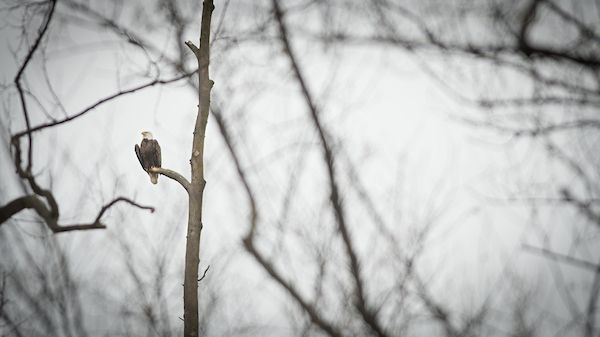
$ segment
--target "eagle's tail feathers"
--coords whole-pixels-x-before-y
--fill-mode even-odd
[[[158,176],[160,174],[154,173],[149,173],[151,181],[153,184],[157,184]]]

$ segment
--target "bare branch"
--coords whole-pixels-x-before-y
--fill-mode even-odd
[[[592,38],[596,43],[600,42],[600,37],[595,30],[585,24],[582,21],[566,11],[553,1],[549,0],[544,0],[544,4],[558,15],[564,20],[572,24],[577,27],[584,36]]]
[[[529,54],[529,48],[528,33],[531,29],[532,25],[535,23],[538,6],[540,5],[541,1],[539,0],[530,0],[530,2],[522,15],[522,18],[520,27],[518,37],[519,46],[524,53]]]
[[[115,204],[119,202],[124,202],[141,209],[145,209],[150,211],[152,213],[155,211],[154,207],[148,206],[143,206],[130,199],[123,197],[118,197],[110,202],[104,206],[102,208],[95,220],[96,223],[98,223],[105,212],[111,207]]]
[[[155,79],[147,83],[125,90],[120,91],[103,98],[77,113],[63,119],[51,122],[41,124],[32,128],[16,133],[12,139],[21,137],[25,135],[29,135],[37,131],[69,122],[81,116],[105,103],[106,103],[116,98],[150,87],[161,84],[166,84],[175,82],[192,76],[197,71],[193,71],[175,77],[170,79],[160,80],[162,79]]]
[[[189,192],[190,184],[190,182],[182,175],[172,170],[164,168],[158,168],[154,167],[149,169],[149,172],[156,173],[163,175],[178,182],[187,192]]]
[[[250,210],[250,225],[248,233],[246,235],[246,239],[252,241],[256,230],[258,215],[257,207],[255,199],[247,177],[239,159],[239,155],[237,154],[233,145],[233,140],[228,130],[220,109],[218,102],[212,106],[213,115],[218,127],[235,165],[238,176],[243,186],[247,196]]]
[[[596,213],[592,208],[590,202],[583,201],[575,198],[568,188],[564,187],[566,188],[561,189],[561,194],[563,195],[563,199],[567,202],[570,203],[579,209],[588,219],[588,220],[592,221],[595,225],[600,227],[600,214]]]
[[[43,202],[35,195],[29,195],[14,199],[5,205],[0,208],[0,225],[4,223],[14,215],[25,209],[35,209],[38,214],[42,213],[44,216],[49,217],[49,212],[47,212],[47,209]]]
[[[453,324],[451,319],[449,310],[434,300],[434,299],[429,293],[425,284],[415,275],[414,279],[415,279],[417,285],[419,296],[423,302],[428,311],[432,314],[433,318],[439,322],[444,328],[446,336],[459,337],[459,331]]]
[[[322,330],[332,337],[339,337],[343,336],[337,327],[326,321],[313,305],[301,296],[296,287],[289,281],[284,279],[280,272],[276,270],[274,265],[267,260],[254,246],[254,242],[258,218],[258,212],[254,194],[251,188],[240,161],[239,156],[233,146],[233,141],[230,135],[218,104],[214,104],[212,108],[213,115],[225,143],[234,162],[238,176],[245,190],[250,210],[249,221],[249,229],[243,240],[244,246],[248,252],[252,255],[259,264],[279,285],[283,287],[296,302],[309,316],[311,320]]]
[[[53,216],[53,212],[35,195],[28,195],[16,199],[12,201],[0,208],[0,225],[4,224],[12,216],[25,209],[32,209],[41,217],[51,231],[57,233],[78,230],[101,229],[107,227],[100,221],[105,212],[114,205],[119,202],[124,202],[141,209],[145,209],[154,212],[154,208],[150,206],[144,206],[137,203],[130,199],[123,197],[119,197],[114,199],[110,202],[102,207],[94,221],[86,224],[62,225],[58,224],[58,219]]]
[[[596,272],[599,268],[600,270],[600,265],[592,262],[583,260],[567,255],[555,252],[545,248],[541,248],[525,244],[521,247],[526,250],[535,253],[555,259],[568,264]]]
[[[338,328],[335,327],[324,319],[321,313],[318,312],[315,307],[309,304],[300,294],[292,283],[284,279],[282,275],[277,271],[272,263],[268,262],[262,254],[256,249],[252,237],[246,236],[243,241],[244,245],[246,249],[275,281],[281,285],[300,306],[315,324],[331,337],[342,337],[343,335]]]
[[[39,31],[39,34],[34,43],[29,50],[15,77],[14,82],[18,92],[25,121],[27,130],[30,130],[30,120],[23,89],[20,82],[25,70],[39,46],[45,34],[53,16],[56,4],[56,0],[50,0],[50,8],[46,17]],[[33,141],[31,135],[28,134],[28,155],[27,172],[31,171],[32,163],[32,157]]]
[[[283,13],[277,0],[273,0],[272,3],[276,20],[278,25],[280,36],[285,52],[291,64],[292,69],[300,86],[312,120],[315,128],[318,133],[323,153],[323,159],[326,164],[329,182],[330,192],[330,197],[338,229],[342,237],[350,263],[351,271],[355,286],[355,304],[358,311],[363,318],[365,323],[380,337],[388,335],[378,321],[376,313],[369,305],[366,300],[360,265],[356,251],[352,243],[343,208],[342,201],[340,197],[334,163],[334,155],[325,130],[321,121],[318,110],[310,92],[288,38],[287,28],[284,22]]]
[[[210,265],[208,265],[205,270],[202,276],[202,277],[199,278],[198,281],[199,282],[203,280],[205,278],[210,267]]]
[[[199,48],[195,46],[193,42],[189,41],[186,41],[185,43],[192,52],[198,57],[200,56],[200,52]]]
[[[597,306],[598,299],[600,294],[600,266],[599,264],[594,274],[592,285],[588,299],[588,303],[586,312],[585,333],[585,337],[590,337],[594,336],[596,316]]]

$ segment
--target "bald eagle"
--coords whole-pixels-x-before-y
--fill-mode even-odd
[[[161,149],[158,143],[153,137],[152,133],[148,131],[143,131],[142,134],[143,138],[140,145],[135,144],[135,151],[138,159],[140,163],[144,170],[148,173],[153,184],[157,184],[158,173],[154,173],[148,172],[150,168],[161,168]]]

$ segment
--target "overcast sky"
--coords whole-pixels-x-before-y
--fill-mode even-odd
[[[423,55],[375,46],[328,48],[298,37],[292,41],[339,153],[340,167],[346,169],[348,157],[380,210],[395,229],[409,236],[439,212],[439,219],[427,242],[422,272],[433,280],[431,289],[450,303],[468,303],[510,284],[498,285],[498,276],[510,269],[527,287],[538,288],[542,302],[562,313],[560,299],[544,295],[553,292],[543,260],[519,249],[523,243],[538,243],[543,224],[560,223],[574,214],[546,207],[534,208],[514,196],[539,196],[551,192],[544,186],[549,180],[561,181],[561,169],[550,166],[539,142],[477,128],[460,121],[455,117],[482,112],[462,102],[422,67]],[[189,158],[198,97],[184,82],[143,90],[112,101],[67,124],[35,134],[34,171],[45,186],[51,186],[61,206],[61,221],[66,224],[92,220],[102,204],[121,194],[157,208],[152,214],[122,205],[105,216],[106,230],[58,234],[55,239],[65,252],[80,290],[87,325],[95,331],[120,331],[126,324],[107,327],[103,317],[123,318],[124,302],[141,305],[126,261],[130,252],[143,284],[151,285],[161,256],[166,267],[164,287],[171,326],[181,325],[183,261],[187,212],[187,196],[178,184],[162,176],[154,186],[140,167],[133,150],[143,130],[151,131],[162,146],[162,165],[189,177]],[[301,240],[288,232],[307,230],[318,232],[330,219],[325,208],[328,197],[316,134],[311,128],[299,88],[276,41],[229,45],[223,40],[215,42],[211,68],[215,95],[219,98],[261,206],[263,248],[281,260],[293,279],[302,285],[303,259],[297,256],[301,250],[278,248],[278,240]],[[206,145],[206,184],[200,270],[211,266],[206,279],[200,283],[201,294],[216,291],[222,303],[217,331],[236,325],[261,326],[274,335],[282,335],[290,322],[280,319],[293,309],[280,289],[243,251],[240,238],[247,229],[247,206],[231,160],[213,119],[209,117]],[[59,2],[57,24],[50,29],[51,42],[45,45],[47,75],[67,114],[71,114],[116,91],[126,89],[145,81],[134,75],[149,65],[144,55],[100,28],[65,24],[72,12]],[[35,221],[35,213],[23,212],[0,228],[0,245],[16,245],[5,264],[25,268],[27,249],[42,266],[47,258],[39,241],[53,235]],[[23,194],[7,150],[10,134],[25,128],[14,88],[3,91],[0,205]],[[10,83],[24,54],[18,30],[4,25],[0,31],[0,81]],[[380,251],[365,214],[347,186],[344,197],[355,221],[354,239],[363,254]],[[63,116],[48,90],[40,53],[26,73],[26,84],[53,116]],[[240,28],[255,22],[242,14],[249,6],[233,2],[223,24],[237,27],[226,32],[244,31]],[[485,81],[460,84],[460,76],[447,76],[452,89],[470,97],[492,90]],[[286,224],[278,223],[285,196],[291,185],[298,190]],[[508,74],[502,78],[511,92],[527,91],[528,84]],[[572,232],[553,227],[551,242],[566,246]],[[163,39],[169,32],[159,29],[147,36],[158,45],[167,46],[173,41]],[[430,56],[425,63],[438,71],[451,63],[439,56]],[[32,99],[32,125],[49,119]],[[220,23],[222,6],[217,4],[212,27]],[[316,17],[308,15],[307,26],[318,25]],[[199,33],[190,31],[186,38],[196,42]],[[39,20],[33,21],[29,35],[33,36]],[[19,22],[15,16],[0,21]],[[290,184],[290,176],[298,179],[297,185]],[[343,177],[349,187],[353,180]]]

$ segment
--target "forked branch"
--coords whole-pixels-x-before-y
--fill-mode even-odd
[[[102,229],[107,227],[100,221],[105,212],[117,203],[124,202],[141,209],[145,209],[154,212],[154,207],[141,205],[130,199],[123,197],[116,198],[102,207],[93,222],[89,223],[66,225],[59,225],[57,217],[54,216],[55,211],[47,207],[45,203],[35,194],[29,195],[17,198],[0,208],[0,226],[14,215],[25,209],[33,209],[37,214],[45,223],[52,232],[57,233],[79,230]]]

